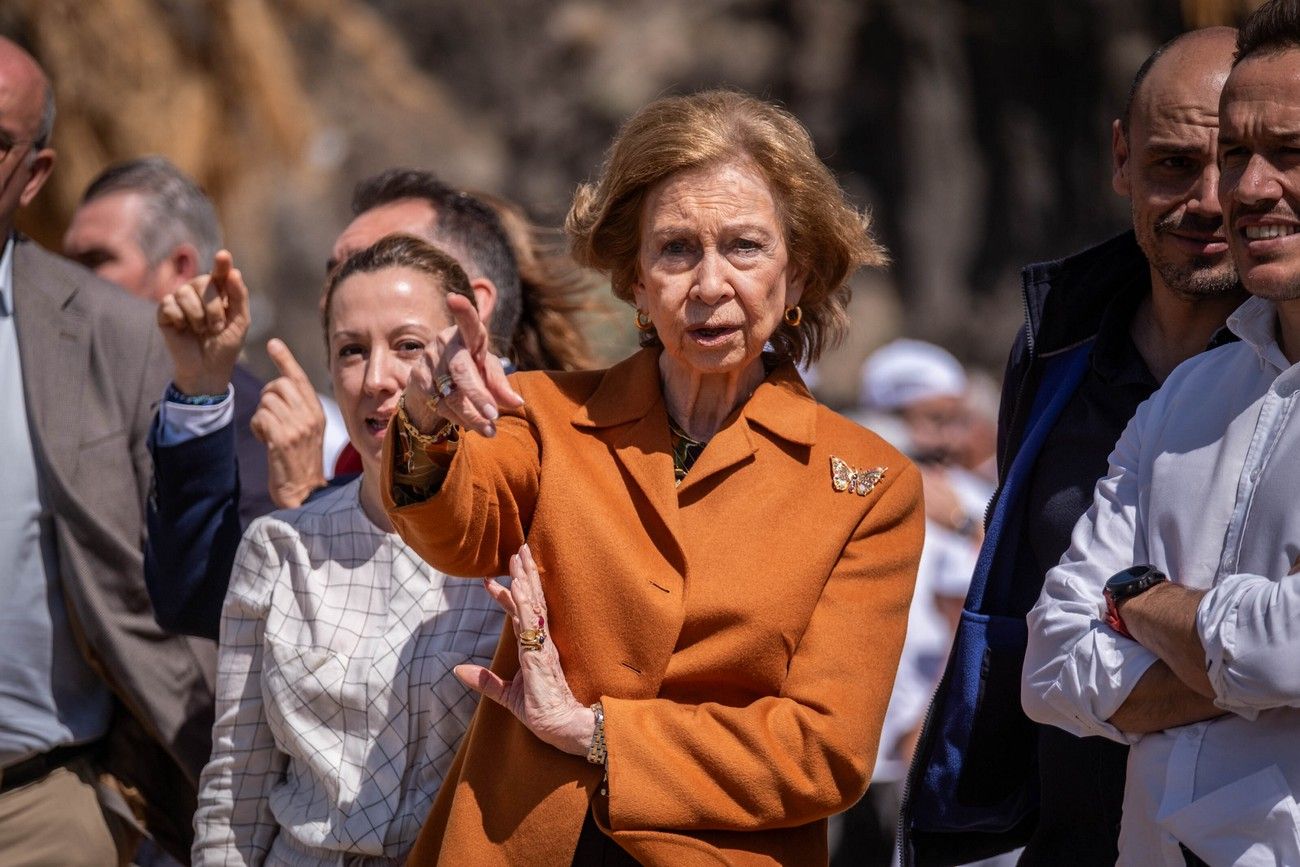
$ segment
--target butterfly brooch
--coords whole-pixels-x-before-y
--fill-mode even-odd
[[[860,496],[867,496],[883,478],[887,470],[886,466],[869,469],[854,469],[840,458],[832,456],[830,459],[833,489],[838,492],[852,491]]]

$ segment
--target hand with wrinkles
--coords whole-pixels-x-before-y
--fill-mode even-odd
[[[519,671],[509,682],[486,667],[470,664],[456,665],[455,674],[466,685],[509,710],[535,735],[544,742],[572,755],[587,755],[595,729],[595,713],[576,699],[568,686],[557,648],[548,636],[539,650],[518,649]],[[508,589],[493,579],[485,579],[484,584],[488,592],[507,615],[517,640],[525,629],[546,629],[547,609],[539,572],[527,543],[509,562],[511,581]]]
[[[445,300],[455,324],[443,331],[426,347],[420,362],[412,366],[410,378],[405,391],[405,405],[412,423],[423,432],[430,432],[439,426],[439,418],[489,437],[494,435],[500,407],[520,407],[525,401],[510,386],[500,359],[489,352],[489,331],[470,300],[462,295],[449,294]],[[444,398],[438,388],[442,376],[450,377],[451,389]]]

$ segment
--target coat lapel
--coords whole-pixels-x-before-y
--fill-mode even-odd
[[[578,410],[572,421],[578,427],[612,429],[609,441],[620,466],[681,550],[678,510],[670,439],[657,366],[658,350],[644,349],[609,369],[594,393]]]
[[[15,245],[13,271],[16,321],[26,400],[33,431],[33,442],[59,476],[66,480],[74,471],[82,428],[79,419],[89,363],[89,321],[72,304],[77,287],[41,267],[30,246],[35,242],[20,238]]]
[[[687,493],[704,485],[709,478],[748,461],[756,455],[763,438],[756,427],[798,446],[809,447],[815,441],[816,419],[816,404],[791,363],[782,363],[772,372],[707,445],[677,491],[678,496],[684,497]]]
[[[619,464],[683,552],[678,499],[715,476],[754,458],[764,437],[755,427],[797,446],[810,447],[816,439],[816,404],[791,363],[779,364],[706,447],[680,486],[675,486],[670,438],[658,369],[658,350],[644,349],[609,370],[591,397],[579,408],[572,421],[576,426],[590,428],[625,428],[614,432],[610,441]]]

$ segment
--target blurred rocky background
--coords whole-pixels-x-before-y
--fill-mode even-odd
[[[646,101],[662,94],[727,84],[783,102],[810,127],[822,154],[858,203],[870,209],[895,261],[890,271],[859,276],[852,339],[822,364],[821,389],[833,404],[853,401],[859,361],[878,343],[902,333],[938,342],[998,374],[1020,312],[1018,269],[1028,261],[1064,255],[1126,226],[1127,208],[1110,190],[1109,123],[1120,110],[1133,72],[1150,49],[1186,28],[1239,21],[1256,0],[540,0],[2,0],[0,32],[28,47],[54,78],[60,108],[54,141],[60,160],[51,183],[21,225],[55,249],[81,189],[107,162],[147,153],[164,153],[198,178],[218,202],[229,244],[253,286],[259,336],[283,335],[325,386],[316,303],[330,243],[348,219],[349,192],[359,178],[393,164],[431,168],[454,184],[512,197],[543,222],[559,224],[576,183],[593,175],[617,124]],[[611,302],[587,324],[607,359],[632,346],[631,313]]]

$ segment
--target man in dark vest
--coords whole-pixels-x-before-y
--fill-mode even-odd
[[[1217,194],[1216,144],[1219,96],[1232,62],[1236,31],[1215,27],[1182,35],[1158,49],[1137,71],[1123,117],[1113,123],[1114,189],[1131,201],[1133,230],[1061,261],[1030,266],[1024,273],[1025,326],[1013,347],[1004,384],[999,431],[999,492],[957,640],[917,749],[902,810],[904,864],[960,864],[1025,845],[1021,864],[1115,864],[1127,747],[1099,737],[1082,738],[1028,720],[1020,705],[1020,684],[1026,637],[1025,617],[1040,593],[1045,575],[1067,550],[1072,529],[1093,500],[1094,484],[1106,473],[1108,455],[1134,412],[1181,362],[1207,349],[1244,296],[1228,253]]]

